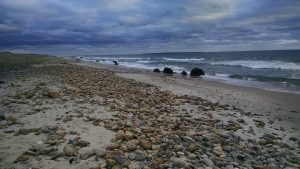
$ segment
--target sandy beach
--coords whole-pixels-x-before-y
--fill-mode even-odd
[[[262,89],[239,86],[197,78],[183,77],[179,75],[168,76],[161,73],[154,73],[150,71],[113,66],[102,65],[97,63],[51,58],[50,60],[16,71],[2,71],[0,78],[0,106],[1,110],[0,133],[0,168],[6,169],[13,168],[94,168],[128,168],[132,169],[145,168],[250,168],[258,169],[269,168],[300,168],[299,140],[300,136],[300,107],[299,103],[300,95],[296,94],[270,91]]]

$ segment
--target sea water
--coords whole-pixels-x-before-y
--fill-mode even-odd
[[[206,79],[222,81],[226,83],[255,87],[278,91],[294,93],[300,94],[300,50],[279,50],[277,51],[249,51],[227,52],[187,52],[153,53],[126,55],[91,55],[77,56],[77,58],[81,58],[82,60],[96,62],[107,64],[113,64],[113,60],[117,61],[120,66],[153,70],[155,68],[163,69],[165,67],[171,67],[175,72],[179,73],[184,70],[189,73],[191,69],[197,67],[203,69],[206,74],[201,78]]]

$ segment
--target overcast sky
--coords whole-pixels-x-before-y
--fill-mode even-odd
[[[300,0],[0,0],[0,50],[7,50],[17,52],[46,53],[59,55],[131,53],[162,52],[183,51],[216,51],[282,49],[300,49]]]

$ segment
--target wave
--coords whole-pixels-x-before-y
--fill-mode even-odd
[[[143,60],[139,60],[141,61],[137,61],[137,63],[152,63],[156,61]]]
[[[300,70],[300,64],[290,62],[274,61],[264,61],[246,60],[235,60],[233,61],[224,61],[209,63],[212,65],[223,65],[236,66],[240,66],[252,68],[257,69],[278,69],[295,70]]]
[[[109,57],[93,56],[88,56],[81,58],[83,59],[98,60],[143,60],[148,59],[150,58],[135,57]]]
[[[162,58],[167,61],[180,62],[196,62],[199,61],[197,62],[205,60],[205,58],[187,58],[183,59],[175,58]]]

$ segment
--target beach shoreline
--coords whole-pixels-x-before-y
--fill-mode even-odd
[[[22,168],[26,167],[37,168],[111,168],[115,167],[134,168],[143,166],[153,168],[175,167],[184,168],[203,167],[220,168],[249,167],[258,168],[286,166],[295,168],[299,167],[297,153],[299,149],[300,111],[300,107],[296,102],[300,99],[300,95],[287,93],[269,91],[255,88],[239,86],[196,78],[185,78],[180,75],[168,76],[138,69],[126,68],[95,63],[71,60],[59,60],[54,62],[35,65],[27,71],[8,73],[0,79],[3,83],[0,87],[2,112],[5,116],[5,120],[1,120],[0,138],[2,142],[0,146],[0,168]]]

